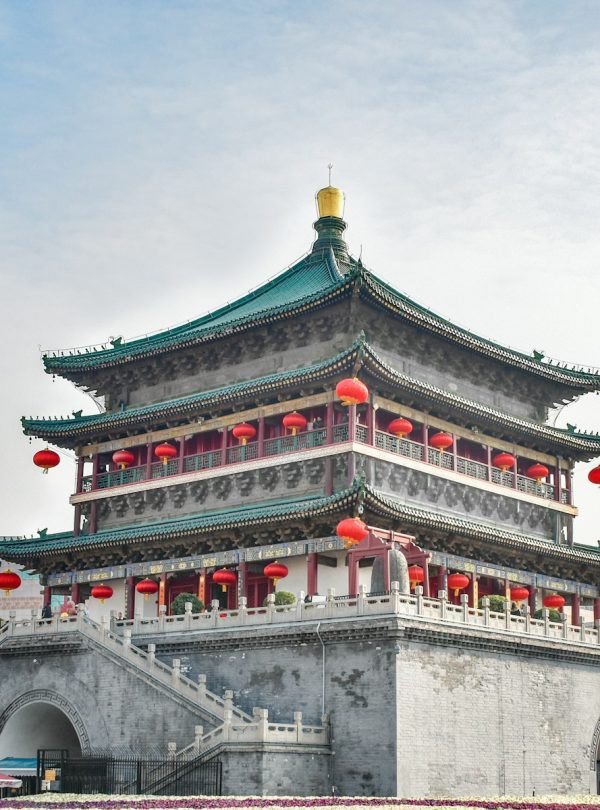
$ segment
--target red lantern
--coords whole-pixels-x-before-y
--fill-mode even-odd
[[[234,437],[240,441],[242,445],[246,445],[248,441],[255,437],[257,432],[255,427],[245,422],[235,426],[232,431]]]
[[[430,446],[431,446],[438,450],[443,451],[452,446],[454,441],[452,436],[450,434],[443,432],[439,432],[432,436],[429,441]]]
[[[337,384],[336,389],[336,395],[341,401],[343,406],[347,406],[353,404],[362,404],[367,402],[369,394],[368,387],[357,378],[353,377],[344,379]]]
[[[282,421],[285,428],[291,431],[292,435],[296,435],[297,432],[306,430],[307,424],[307,419],[301,414],[295,411],[284,416]]]
[[[237,579],[235,572],[228,569],[218,569],[212,576],[212,580],[218,584],[220,584],[223,591],[226,592],[228,587],[236,585]]]
[[[542,478],[546,478],[549,474],[549,469],[545,465],[538,463],[532,465],[528,468],[527,473],[529,477],[535,478],[536,484],[540,484]]]
[[[113,462],[122,470],[126,469],[129,466],[136,460],[134,454],[129,451],[125,450],[119,450],[114,453],[112,457]]]
[[[158,593],[159,587],[157,582],[148,578],[145,578],[137,583],[135,587],[137,592],[144,595],[145,601],[148,601],[150,595]]]
[[[423,583],[425,576],[424,569],[417,565],[413,565],[408,567],[408,571],[410,586],[410,588],[414,590],[415,587]]]
[[[588,474],[588,479],[592,484],[600,485],[600,465],[591,470]]]
[[[177,449],[172,445],[168,443],[162,443],[155,448],[154,452],[156,456],[161,460],[164,466],[168,465],[169,460],[175,458],[177,455]]]
[[[401,417],[393,420],[388,426],[388,432],[399,438],[402,438],[411,433],[413,428],[412,423],[407,419]]]
[[[550,594],[543,598],[543,606],[549,609],[561,610],[565,604],[565,599],[562,595],[558,594]]]
[[[510,588],[510,599],[517,604],[519,604],[529,598],[529,590],[526,588],[521,586],[518,586]]]
[[[48,470],[57,466],[60,462],[60,456],[54,451],[47,448],[34,453],[33,460],[35,465],[43,469],[43,473],[47,474]]]
[[[470,583],[470,578],[462,573],[455,573],[447,577],[448,588],[454,592],[454,596],[457,597],[460,591],[468,587]]]
[[[276,561],[269,564],[264,568],[264,575],[269,578],[273,580],[275,587],[279,579],[284,578],[288,575],[288,567]]]
[[[349,548],[359,543],[368,536],[368,529],[365,523],[358,518],[347,518],[339,522],[336,528],[336,533],[339,538],[343,540],[346,548]]]
[[[494,456],[492,460],[493,465],[500,468],[502,472],[506,472],[510,468],[514,467],[516,460],[514,456],[509,453],[503,452]]]
[[[9,595],[11,591],[21,586],[21,577],[16,573],[8,570],[0,573],[0,589],[4,590],[5,594]]]
[[[102,584],[100,584],[91,588],[91,596],[94,598],[99,599],[102,604],[105,600],[111,598],[113,594],[113,590],[112,587]]]

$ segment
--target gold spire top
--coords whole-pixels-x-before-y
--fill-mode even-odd
[[[342,219],[344,211],[344,195],[341,190],[331,185],[331,174],[332,164],[328,164],[329,174],[329,185],[319,190],[316,195],[319,217],[334,217]]]

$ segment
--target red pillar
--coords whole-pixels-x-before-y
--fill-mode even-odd
[[[227,464],[227,451],[228,435],[228,431],[227,427],[224,427],[223,430],[221,442],[221,465],[224,466]]]
[[[71,600],[75,605],[79,604],[80,600],[80,583],[72,583],[71,588]]]
[[[326,406],[326,444],[333,444],[333,435],[334,413],[334,406],[333,402],[328,402]]]
[[[197,595],[199,600],[206,606],[206,569],[203,568],[198,571],[198,582]]]
[[[178,473],[181,474],[184,472],[184,464],[185,442],[185,437],[182,437],[179,441],[178,467]]]
[[[152,472],[151,466],[153,461],[153,445],[151,441],[147,445],[146,471],[146,479],[147,481],[151,480]]]
[[[429,438],[428,436],[429,426],[426,422],[423,425],[423,434],[422,432],[424,449],[423,454],[423,461],[429,464],[429,456],[428,452],[429,444]]]
[[[600,597],[595,597],[593,603],[593,615],[594,621],[600,621]]]
[[[529,601],[530,612],[532,616],[535,612],[536,608],[536,604],[537,590],[534,586],[531,586],[529,590],[529,598],[528,603]]]
[[[82,490],[83,475],[84,465],[84,457],[79,457],[77,463],[76,485],[75,492],[79,494]]]
[[[90,507],[89,528],[90,534],[95,534],[97,531],[97,501],[92,501]]]
[[[367,443],[372,446],[374,443],[375,430],[374,425],[375,414],[375,410],[371,400],[367,405],[366,415],[367,423]]]
[[[135,598],[136,594],[135,587],[135,581],[134,577],[127,577],[125,580],[125,603],[124,618],[131,621],[135,616]]]
[[[490,481],[492,480],[492,449],[489,444],[487,447],[487,480]]]
[[[81,505],[77,504],[74,508],[74,526],[73,530],[74,536],[79,536],[81,529]]]
[[[356,433],[357,407],[354,403],[348,406],[348,440],[352,442],[355,441]]]
[[[560,458],[561,457],[557,456],[556,461],[556,465],[554,469],[554,488],[555,490],[554,495],[557,502],[561,502],[561,477]]]
[[[52,593],[52,589],[49,585],[44,587],[43,598],[43,602],[44,606],[51,603]],[[595,600],[598,601],[600,600]]]
[[[159,609],[161,605],[166,605],[167,574],[162,572],[159,577],[158,605]]]
[[[316,552],[310,552],[307,557],[307,594],[313,596],[318,590],[318,556]]]
[[[580,622],[580,596],[577,594],[572,594],[571,599],[571,624],[578,626]]]

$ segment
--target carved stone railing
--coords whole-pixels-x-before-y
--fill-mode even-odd
[[[211,609],[202,613],[193,614],[189,602],[183,615],[167,616],[162,609],[159,617],[117,621],[114,628],[119,632],[130,631],[134,636],[153,635],[165,633],[285,624],[297,622],[312,622],[330,619],[350,619],[365,616],[392,615],[423,620],[428,622],[469,626],[487,632],[504,632],[552,641],[559,641],[596,646],[600,645],[600,621],[588,624],[582,619],[576,627],[565,620],[558,623],[549,621],[549,610],[543,609],[541,619],[532,618],[527,604],[520,615],[511,614],[511,603],[507,602],[502,613],[491,612],[487,598],[482,599],[482,608],[469,607],[467,594],[461,595],[461,605],[455,605],[448,600],[445,591],[438,592],[438,598],[424,597],[422,588],[418,585],[414,594],[401,594],[397,583],[392,583],[391,593],[370,595],[362,585],[357,596],[336,596],[332,588],[321,601],[304,602],[304,595],[301,591],[295,605],[275,606],[273,593],[268,596],[266,606],[248,609],[245,597],[240,598],[240,607],[234,610],[223,610],[215,599],[212,603]]]

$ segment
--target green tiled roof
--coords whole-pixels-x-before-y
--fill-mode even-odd
[[[577,452],[583,457],[591,458],[600,453],[600,436],[563,430],[512,416],[501,411],[475,402],[399,372],[382,360],[363,338],[359,337],[347,350],[316,364],[263,377],[157,404],[114,412],[56,420],[48,419],[22,419],[23,429],[26,435],[31,435],[69,447],[102,434],[122,431],[139,426],[158,424],[162,421],[201,412],[217,405],[236,402],[243,402],[245,398],[300,386],[304,383],[330,379],[346,370],[348,373],[358,360],[371,377],[400,392],[416,395],[456,413],[467,415],[471,421],[495,424],[498,428],[541,441],[551,447]]]
[[[600,566],[600,549],[579,545],[571,547],[556,545],[527,534],[465,518],[453,512],[444,513],[410,505],[363,483],[357,479],[352,486],[330,496],[275,501],[258,505],[224,509],[190,517],[103,531],[90,535],[74,536],[72,532],[48,535],[38,538],[5,538],[0,541],[0,558],[18,562],[73,552],[80,552],[119,545],[161,540],[167,541],[211,531],[228,530],[238,527],[260,526],[323,515],[349,514],[362,502],[369,523],[377,516],[401,522],[403,527],[416,532],[426,529],[452,533],[462,537],[482,540],[508,548],[525,549],[551,557]]]
[[[600,386],[600,372],[544,362],[543,356],[530,355],[503,346],[460,327],[415,302],[383,281],[351,257],[343,268],[348,274],[341,274],[333,251],[322,254],[310,254],[272,280],[234,302],[189,323],[146,337],[104,347],[45,354],[44,363],[48,372],[71,376],[128,362],[150,354],[156,354],[191,345],[245,329],[257,324],[288,317],[296,312],[325,305],[357,287],[362,298],[372,301],[412,324],[444,339],[537,376],[583,390],[597,390]]]
[[[330,297],[350,289],[350,281],[340,273],[332,253],[319,257],[305,257],[277,277],[237,300],[188,323],[154,334],[99,350],[73,350],[68,353],[44,354],[44,362],[47,372],[67,374],[71,370],[76,371],[114,365],[141,357],[149,353],[166,351],[201,341],[208,336],[212,338],[242,328],[259,320],[270,319],[321,302],[325,303]]]
[[[183,518],[173,518],[165,521],[138,525],[111,530],[100,531],[95,534],[74,536],[73,532],[50,534],[37,538],[22,538],[8,537],[0,540],[0,558],[15,561],[55,555],[74,550],[83,551],[127,543],[139,543],[157,540],[170,540],[209,531],[227,530],[242,526],[262,525],[293,519],[309,517],[314,514],[327,512],[351,505],[360,490],[358,484],[330,496],[279,500],[251,506],[232,507]]]

